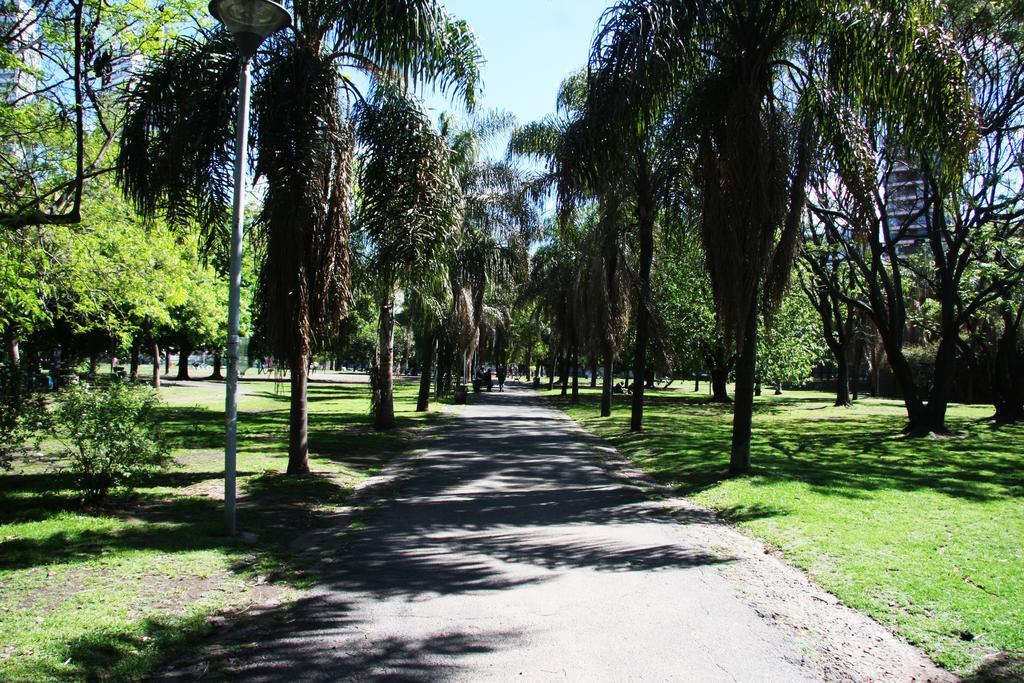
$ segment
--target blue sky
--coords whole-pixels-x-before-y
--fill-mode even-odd
[[[484,87],[483,108],[511,111],[521,123],[538,119],[554,111],[558,86],[569,73],[585,65],[597,21],[611,0],[447,0],[445,4],[451,14],[468,22],[477,36],[487,62],[483,68]],[[427,103],[432,108],[452,108],[440,99],[432,96]]]

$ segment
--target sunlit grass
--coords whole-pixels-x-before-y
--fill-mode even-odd
[[[757,399],[752,449],[753,475],[739,478],[726,478],[731,429],[731,406],[710,404],[706,396],[679,389],[651,393],[641,436],[628,432],[629,405],[621,396],[611,419],[599,418],[598,395],[586,389],[579,407],[551,398],[574,418],[608,440],[649,473],[781,550],[788,560],[808,571],[825,589],[891,627],[949,668],[964,672],[986,654],[997,651],[1024,656],[1024,475],[1024,427],[994,428],[984,418],[993,412],[990,406],[952,406],[950,413],[951,436],[914,439],[899,436],[906,416],[899,401],[865,399],[853,408],[835,408],[829,395],[798,391]]]

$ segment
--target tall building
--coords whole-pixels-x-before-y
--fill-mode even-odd
[[[927,238],[928,217],[926,211],[926,182],[918,168],[902,160],[896,160],[885,181],[885,190],[887,202],[888,222],[887,228],[891,239],[898,239],[902,242],[918,242]]]
[[[40,32],[35,11],[27,0],[0,0],[0,37],[3,41],[2,49],[14,58],[19,64],[13,67],[0,69],[0,99],[7,103],[19,101],[34,91],[39,83],[38,70],[41,64],[39,56],[34,49],[40,39]]]

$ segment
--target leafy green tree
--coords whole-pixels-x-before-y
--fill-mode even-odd
[[[420,385],[417,400],[417,413],[429,410],[431,395],[431,384],[439,350],[444,338],[444,327],[454,306],[447,263],[441,259],[434,259],[434,265],[428,277],[422,278],[413,286],[406,289],[405,300],[414,337],[420,368]]]
[[[506,297],[499,293],[521,279],[526,269],[528,245],[539,232],[540,225],[531,184],[526,174],[509,160],[489,160],[484,153],[486,145],[499,135],[511,130],[514,124],[512,117],[504,112],[488,112],[472,116],[465,123],[450,117],[441,117],[440,130],[452,151],[452,163],[461,192],[462,218],[457,240],[452,244],[447,267],[452,305],[439,347],[439,379],[453,376],[452,367],[458,367],[460,383],[468,382],[474,366],[483,362],[481,340],[488,304]]]
[[[571,296],[572,311],[547,307],[547,313],[560,312],[548,320],[552,323],[550,339],[562,342],[563,350],[576,358],[581,344],[594,358],[602,358],[605,378],[601,406],[602,417],[611,415],[613,369],[625,343],[631,314],[632,281],[625,261],[629,206],[623,196],[628,194],[619,177],[600,164],[601,155],[596,151],[607,143],[599,135],[588,107],[588,81],[585,71],[579,71],[564,80],[558,93],[556,114],[516,129],[510,140],[509,153],[544,161],[547,167],[539,182],[541,187],[556,194],[558,202],[558,239],[562,249],[589,252],[580,261],[587,277],[577,276]],[[538,262],[534,273],[542,279],[530,286],[536,289],[534,301],[544,296],[546,277],[560,277],[558,268],[544,267],[555,263],[549,259],[548,263]],[[575,381],[573,399],[577,396]]]
[[[809,380],[812,371],[825,357],[827,350],[824,341],[821,320],[818,313],[800,290],[786,292],[777,311],[766,324],[764,320],[758,336],[758,357],[757,376],[759,381],[774,388],[776,394],[781,394],[783,384],[800,385]]]
[[[872,110],[850,105],[836,111],[827,130],[832,162],[819,177],[814,213],[829,241],[839,246],[852,271],[853,286],[832,291],[874,323],[907,411],[907,434],[944,433],[946,411],[957,375],[958,355],[963,365],[963,329],[978,312],[1006,298],[1024,275],[1024,264],[1014,246],[1020,239],[1019,223],[1024,202],[1018,171],[1024,115],[1024,93],[1019,86],[1024,75],[1018,7],[964,1],[943,8],[942,20],[948,28],[947,43],[966,67],[958,83],[970,94],[950,101],[973,103],[977,129],[949,128],[962,136],[943,147],[938,141],[924,147],[907,144],[903,132]],[[899,169],[909,169],[920,175],[919,193],[909,213],[884,191],[886,179]],[[929,362],[911,362],[908,333],[911,323],[932,331],[936,344]],[[965,164],[953,163],[944,152],[976,142]],[[915,372],[915,366],[930,368],[928,373]],[[912,353],[919,358],[925,346]]]
[[[206,347],[218,349],[222,346],[222,338],[226,336],[227,283],[210,269],[196,261],[189,264],[190,268],[184,273],[184,290],[181,303],[171,308],[165,336],[177,346],[179,354],[177,380],[189,380],[189,358],[196,349]]]
[[[31,226],[79,224],[83,217],[82,206],[88,181],[108,173],[123,112],[119,98],[132,79],[136,59],[153,55],[203,7],[201,0],[145,0],[111,3],[98,0],[28,0],[23,3],[5,2],[0,23],[0,66],[12,76],[0,90],[0,218],[0,230],[7,231]]]
[[[39,325],[45,323],[49,317],[45,305],[48,283],[38,277],[38,272],[33,265],[43,260],[43,255],[34,243],[21,234],[11,234],[8,239],[0,240],[0,327],[8,357],[8,377],[4,379],[7,394],[15,401],[22,395],[22,372],[20,342]]]
[[[852,283],[850,265],[843,256],[841,246],[825,231],[813,229],[813,224],[809,221],[805,230],[800,255],[804,267],[798,270],[800,286],[821,319],[823,339],[830,351],[837,368],[836,406],[851,406],[850,387],[850,357],[854,347],[858,327],[856,314],[844,299],[842,293],[848,291]]]
[[[20,341],[36,345],[31,350],[37,357],[44,351],[59,351],[61,364],[52,368],[52,377],[58,381],[63,369],[72,367],[84,350],[94,361],[97,350],[130,345],[151,330],[157,333],[170,322],[171,309],[185,302],[186,288],[199,264],[189,237],[173,234],[161,223],[146,224],[120,197],[108,177],[92,180],[85,193],[82,222],[75,226],[25,226],[11,231],[2,248],[4,271],[21,278],[5,290],[1,329],[17,366]]]
[[[664,253],[656,272],[655,295],[661,316],[665,323],[675,357],[692,372],[708,371],[712,387],[712,402],[730,403],[727,384],[735,362],[735,353],[732,347],[727,345],[716,318],[715,305],[699,237],[694,230],[684,230],[673,234],[664,234],[661,243]]]

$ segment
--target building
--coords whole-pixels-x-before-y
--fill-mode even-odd
[[[896,160],[885,180],[888,219],[887,228],[890,239],[905,243],[909,242],[916,243],[926,239],[928,232],[928,218],[926,208],[926,181],[918,168],[902,160]]]
[[[3,41],[3,50],[12,56],[21,65],[11,68],[0,69],[0,97],[6,104],[18,102],[35,91],[39,84],[38,71],[41,65],[40,57],[34,49],[41,38],[36,12],[27,0],[0,0],[0,37]]]

